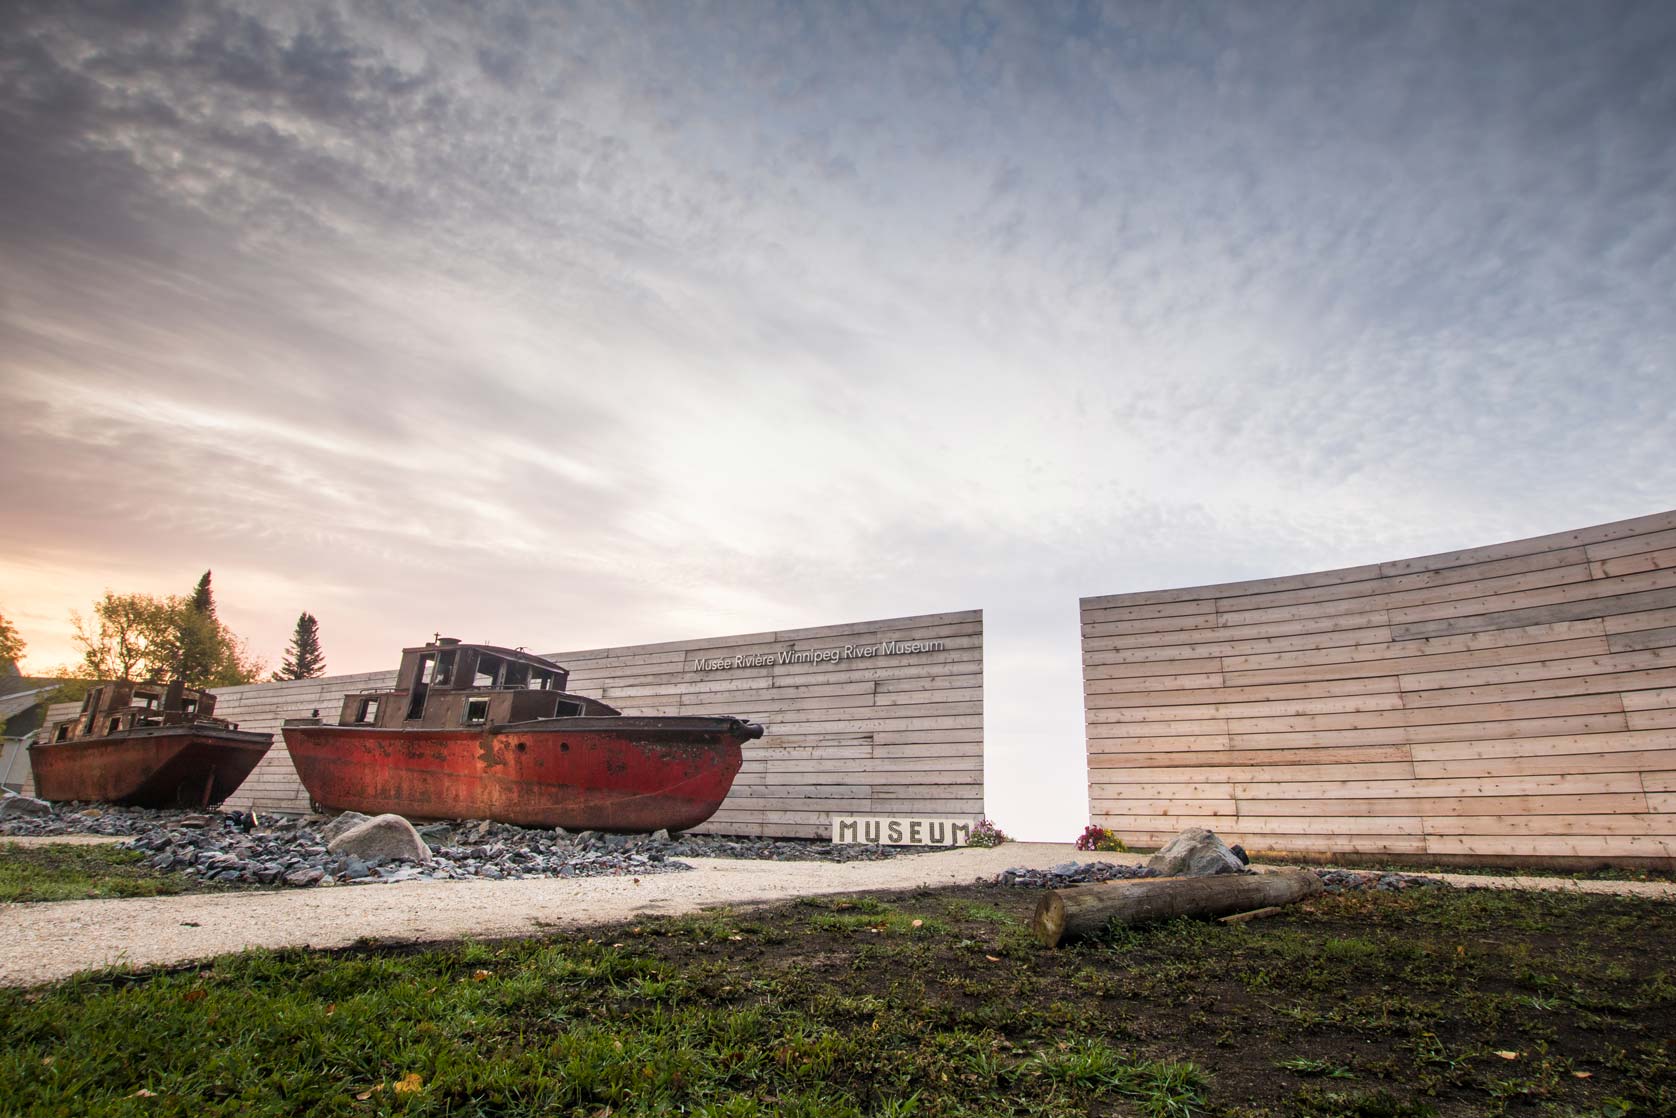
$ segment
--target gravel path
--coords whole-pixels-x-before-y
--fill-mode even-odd
[[[901,856],[881,861],[839,863],[690,858],[692,872],[643,876],[404,882],[370,888],[353,886],[148,898],[0,905],[0,985],[29,985],[61,979],[91,967],[175,964],[251,948],[342,947],[363,939],[414,941],[509,937],[616,922],[643,916],[687,914],[709,906],[766,903],[810,895],[967,884],[1012,868],[1045,869],[1070,861],[1113,860],[1111,856],[1082,853],[1067,844],[1011,843],[992,849],[971,848]],[[1676,898],[1676,883],[1432,874],[1458,886],[1572,891]]]
[[[1068,860],[1067,845],[1012,843],[993,849],[970,848],[863,862],[784,862],[735,859],[686,859],[693,872],[630,877],[398,882],[373,888],[346,886],[313,889],[0,905],[0,985],[28,985],[60,979],[82,970],[114,965],[137,966],[179,963],[256,947],[341,947],[365,938],[401,941],[509,937],[657,915],[687,914],[708,906],[771,902],[807,895],[964,884],[1014,866],[1045,867]]]

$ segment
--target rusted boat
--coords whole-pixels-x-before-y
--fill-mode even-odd
[[[235,724],[213,716],[215,697],[208,692],[187,688],[179,681],[167,683],[116,681],[90,689],[76,717],[54,723],[28,751],[37,797],[56,802],[98,802],[147,807],[203,807],[226,800],[243,782],[272,745],[272,735],[239,730]]]
[[[337,725],[324,725],[317,719],[289,719],[281,730],[294,765],[316,810],[392,813],[419,819],[487,819],[528,826],[629,833],[691,829],[711,817],[725,798],[742,763],[742,743],[762,736],[761,725],[728,716],[628,716],[602,701],[565,690],[570,673],[556,662],[519,650],[441,639],[404,650],[395,688],[346,695]]]

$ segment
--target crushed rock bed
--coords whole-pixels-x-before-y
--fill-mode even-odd
[[[1368,890],[1392,892],[1431,887],[1452,888],[1450,882],[1421,875],[1339,869],[1314,869],[1315,873],[1321,878],[1328,893]]]
[[[844,862],[889,858],[899,853],[896,848],[781,839],[758,839],[692,835],[620,835],[591,832],[576,834],[484,821],[424,824],[417,829],[430,848],[432,860],[424,864],[403,860],[372,861],[329,851],[325,830],[333,819],[325,816],[264,816],[243,812],[199,812],[75,804],[52,806],[51,814],[10,818],[0,822],[0,834],[25,836],[98,835],[126,837],[123,847],[147,852],[149,866],[221,883],[303,887],[325,884],[369,884],[416,880],[511,879],[555,877],[637,876],[690,870],[681,857]]]
[[[1145,866],[1095,862],[1081,863],[1073,861],[1059,864],[1044,870],[1021,867],[1009,868],[991,878],[977,878],[976,884],[992,884],[1049,889],[1119,880],[1160,877],[1159,872]],[[1448,882],[1420,875],[1308,867],[1321,878],[1327,893],[1339,893],[1368,890],[1395,892],[1428,887],[1451,888]]]
[[[977,878],[975,884],[991,884],[1050,889],[1074,885],[1162,876],[1158,872],[1142,865],[1121,864],[1099,861],[1083,863],[1071,861],[1043,869],[1012,867],[991,878]]]

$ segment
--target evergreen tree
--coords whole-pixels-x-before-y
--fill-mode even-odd
[[[198,613],[212,618],[216,616],[211,585],[211,570],[206,570],[196,585],[192,598],[192,607]]]
[[[279,671],[273,672],[272,679],[278,681],[316,678],[324,674],[325,664],[319,641],[317,620],[307,612],[303,612],[298,618],[292,639]]]
[[[15,666],[22,657],[25,649],[25,644],[13,625],[4,616],[0,614],[0,672],[10,666]]]

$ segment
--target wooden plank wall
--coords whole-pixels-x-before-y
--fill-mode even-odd
[[[554,658],[572,670],[571,690],[600,697],[630,714],[727,713],[761,721],[771,732],[745,747],[746,761],[719,813],[701,830],[740,835],[826,837],[831,814],[933,815],[976,818],[983,810],[982,613],[971,611],[679,642],[555,653]],[[275,747],[226,806],[276,811],[306,811],[308,803],[278,734],[282,720],[319,710],[324,718],[335,719],[344,693],[394,685],[394,671],[218,690],[218,714],[252,730],[276,733]],[[750,654],[877,645],[885,641],[942,641],[942,651],[700,671],[698,661]]]
[[[1089,788],[1093,819],[1141,847],[1159,845],[1184,826],[1203,825],[1254,850],[1333,856],[1569,865],[1606,862],[1676,867],[1676,511],[1532,539],[1362,567],[1214,586],[1085,598],[1081,602]]]
[[[770,729],[763,739],[745,745],[745,763],[720,811],[701,830],[727,834],[828,837],[831,815],[907,815],[976,818],[983,813],[982,613],[972,611],[659,645],[560,654],[558,659],[572,670],[572,689],[600,696],[626,712],[656,714],[735,713],[763,723]],[[942,642],[943,651],[809,663],[697,671],[698,660],[799,649],[876,646],[885,641]]]

